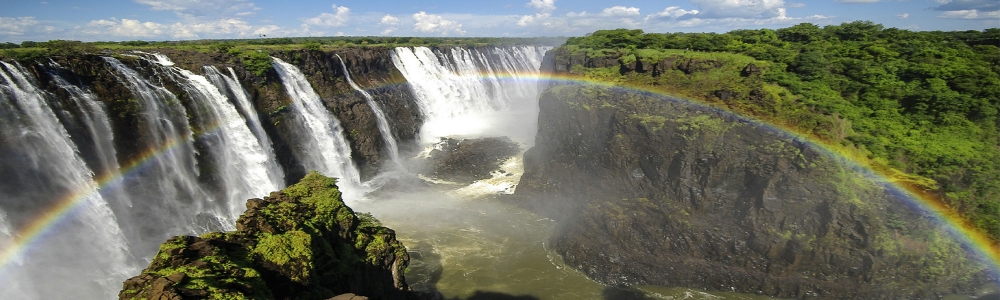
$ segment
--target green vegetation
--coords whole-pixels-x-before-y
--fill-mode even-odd
[[[571,72],[597,80],[661,91],[718,105],[811,136],[891,177],[899,183],[925,192],[1000,242],[1000,104],[1000,29],[953,32],[917,32],[885,27],[865,20],[822,27],[805,23],[782,29],[737,30],[726,33],[645,33],[640,30],[602,30],[585,37],[570,38],[559,50],[564,56],[611,57],[628,67],[638,61],[647,69],[641,72],[611,72],[613,68],[587,68],[572,66]],[[661,67],[662,73],[652,77],[648,69],[655,64]],[[742,68],[752,65],[757,68],[748,73]]]
[[[140,275],[126,282],[122,293],[124,299],[141,299],[157,296],[158,292],[172,285],[182,292],[187,290],[202,294],[209,299],[324,299],[350,291],[361,292],[381,299],[391,298],[399,292],[394,286],[380,286],[376,284],[360,288],[352,286],[350,282],[385,282],[387,274],[402,274],[408,259],[405,247],[396,239],[393,230],[381,226],[380,222],[368,213],[357,216],[343,202],[335,180],[312,171],[298,183],[261,200],[253,199],[248,201],[247,210],[241,217],[235,232],[214,232],[205,234],[200,237],[174,237],[163,244],[150,266]],[[173,283],[165,285],[163,278]]]

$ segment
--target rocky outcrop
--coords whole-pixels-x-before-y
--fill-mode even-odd
[[[569,265],[606,284],[681,286],[799,298],[881,298],[885,299],[930,298],[940,294],[968,292],[986,279],[983,267],[968,258],[962,247],[876,182],[846,164],[768,126],[681,101],[638,92],[581,85],[551,85],[540,97],[539,129],[534,148],[525,153],[525,172],[515,193],[522,202],[560,222],[551,245]],[[548,57],[547,66],[559,73],[561,61],[573,59]]]
[[[491,138],[467,139],[460,140],[449,138],[445,138],[428,154],[433,168],[431,174],[434,178],[453,182],[469,184],[477,180],[492,178],[492,172],[502,172],[500,165],[506,160],[520,152],[520,146],[508,137],[495,137]]]
[[[403,273],[409,260],[406,249],[395,237],[394,232],[369,215],[357,215],[343,203],[334,180],[315,173],[309,174],[298,183],[262,199],[252,199],[247,202],[247,211],[239,218],[236,231],[207,233],[201,236],[180,236],[172,238],[163,244],[148,268],[125,282],[118,299],[325,299],[348,293],[379,299],[408,299],[416,296],[409,292]]]

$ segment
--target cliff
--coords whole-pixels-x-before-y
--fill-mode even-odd
[[[379,47],[345,48],[332,52],[312,50],[288,50],[274,51],[271,55],[297,66],[323,100],[329,111],[340,120],[351,146],[352,158],[358,166],[363,180],[376,174],[380,165],[390,161],[373,112],[362,95],[347,83],[336,54],[342,57],[354,81],[369,92],[381,106],[401,147],[410,146],[422,123],[414,98],[401,74],[394,67],[389,57],[391,48]],[[58,74],[70,82],[93,92],[110,111],[120,160],[126,161],[142,155],[148,145],[143,136],[137,136],[138,129],[146,126],[136,112],[140,109],[131,99],[135,98],[130,90],[119,81],[115,72],[100,56],[113,56],[172,92],[190,112],[201,110],[183,88],[167,76],[158,72],[150,62],[126,55],[104,53],[100,55],[83,54],[50,57],[56,64],[27,64],[45,89],[58,95],[65,94],[64,90],[58,88],[49,74]],[[270,67],[262,69],[262,73],[255,72],[245,53],[204,52],[177,48],[160,48],[155,51],[166,55],[178,66],[198,74],[203,74],[203,66],[215,66],[228,75],[227,67],[232,68],[249,97],[267,134],[271,139],[276,157],[287,175],[287,184],[293,183],[304,176],[307,170],[302,169],[298,152],[293,149],[296,129],[288,119],[296,116],[289,109],[291,102],[276,71]],[[210,146],[196,141],[196,147],[202,148]],[[204,175],[211,176],[211,170],[204,168]],[[195,133],[202,132],[201,128],[193,127]],[[189,118],[198,118],[196,113]]]
[[[525,154],[525,171],[515,195],[538,211],[560,221],[551,245],[568,263],[600,282],[612,285],[655,285],[680,286],[798,298],[930,298],[942,294],[969,292],[987,279],[982,267],[967,258],[964,249],[885,188],[838,160],[769,126],[698,105],[634,90],[552,82],[540,98],[539,130],[534,147]],[[706,59],[670,58],[640,67],[622,60],[597,57],[567,57],[558,51],[548,54],[542,68],[556,73],[583,72],[604,67],[629,76],[647,68],[646,77],[665,66],[692,76],[721,70],[747,70],[746,65],[732,66]],[[730,101],[750,101],[746,95],[732,95]]]
[[[149,266],[141,274],[125,281],[118,299],[325,299],[349,292],[377,299],[404,299],[410,297],[403,273],[409,261],[406,249],[395,237],[394,232],[369,215],[357,215],[343,203],[334,180],[314,172],[308,174],[298,183],[262,199],[249,199],[245,213],[239,218],[236,231],[207,233],[199,237],[191,236],[173,237],[163,244]]]

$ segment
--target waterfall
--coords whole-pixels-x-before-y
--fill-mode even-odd
[[[305,77],[298,68],[277,58],[272,58],[274,67],[292,101],[291,108],[296,117],[292,120],[297,128],[298,138],[301,147],[298,152],[305,167],[310,170],[315,170],[325,175],[338,178],[338,184],[347,199],[358,199],[363,197],[366,189],[360,181],[360,175],[351,157],[351,149],[338,119],[332,116],[326,108],[318,94],[314,91]]]
[[[525,145],[533,144],[537,115],[537,80],[541,61],[548,47],[520,46],[505,48],[494,48],[486,50],[457,48],[446,50],[432,50],[426,47],[397,47],[392,52],[392,61],[409,83],[417,99],[418,105],[425,118],[421,133],[422,143],[434,143],[441,137],[454,136],[458,137],[509,136]]]
[[[37,244],[22,245],[30,254],[15,259],[19,265],[17,274],[8,274],[9,278],[0,278],[5,284],[14,287],[0,289],[0,299],[20,299],[26,296],[48,299],[65,299],[76,298],[80,295],[101,295],[105,298],[114,298],[120,282],[139,269],[128,264],[129,254],[124,236],[112,211],[100,193],[92,171],[86,165],[69,135],[46,100],[51,95],[38,89],[26,71],[19,66],[0,61],[0,149],[4,154],[0,161],[0,166],[4,171],[0,178],[0,193],[4,196],[0,203],[4,211],[17,213],[17,220],[5,214],[2,221],[7,241],[5,247],[11,246],[12,228],[27,226],[47,214],[61,214],[61,208],[68,203],[77,203],[69,208],[71,213],[61,219],[57,230],[47,232],[45,238],[37,240]],[[31,243],[32,236],[20,236]],[[30,235],[39,233],[25,232]]]
[[[208,78],[178,67],[173,67],[173,63],[164,55],[157,53],[152,55],[156,58],[155,62],[165,67],[171,78],[181,86],[192,100],[193,105],[199,106],[198,112],[202,131],[198,136],[198,140],[207,144],[206,148],[213,159],[214,173],[220,182],[218,187],[227,209],[226,213],[215,212],[226,230],[235,230],[235,221],[244,210],[246,199],[266,196],[273,191],[280,190],[283,186],[283,178],[272,151],[265,150],[258,138],[250,129],[244,117],[221,91],[219,87],[213,84]],[[205,67],[212,72],[219,74],[213,67]],[[240,86],[239,93],[245,93]],[[270,148],[269,142],[266,146]]]
[[[132,92],[134,99],[127,99],[127,106],[139,120],[137,145],[142,151],[135,160],[132,172],[125,177],[128,181],[123,183],[131,197],[144,200],[141,206],[129,211],[129,229],[135,231],[137,239],[141,239],[138,249],[132,249],[140,253],[155,253],[157,245],[171,235],[190,234],[224,228],[219,217],[228,214],[228,210],[220,206],[199,184],[199,172],[192,132],[187,119],[188,113],[174,94],[165,88],[153,84],[115,58],[102,57],[116,71],[115,76]]]
[[[257,141],[268,157],[275,158],[272,142],[266,134],[255,109],[249,98],[246,91],[239,82],[234,70],[228,67],[229,76],[222,75],[214,66],[204,67],[207,75],[217,87],[228,92],[235,101],[236,106],[247,122],[248,126],[256,137]],[[281,168],[277,165],[276,159],[271,159],[267,164],[268,173],[279,178],[284,178],[284,173]]]
[[[382,110],[369,93],[362,89],[352,80],[349,72],[342,58],[337,54],[336,56],[340,61],[345,78],[352,88],[361,93],[366,99],[369,106],[373,111],[376,117],[377,125],[383,140],[389,153],[390,158],[394,163],[399,164],[399,156],[397,143],[390,126],[384,113]]]

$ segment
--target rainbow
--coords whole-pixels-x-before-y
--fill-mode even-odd
[[[739,114],[725,108],[678,97],[663,91],[639,87],[624,87],[596,80],[562,74],[540,74],[534,73],[497,75],[483,73],[478,77],[505,80],[539,80],[567,84],[584,84],[652,95],[715,111],[758,124],[787,138],[798,140],[865,173],[916,209],[929,214],[940,226],[965,247],[973,255],[983,261],[994,276],[1000,276],[1000,245],[993,242],[988,236],[971,225],[932,194],[907,180],[900,180],[898,171],[873,164],[861,156],[841,150],[836,146],[802,133]],[[187,139],[173,138],[155,148],[148,149],[121,167],[121,171],[96,176],[97,190],[90,186],[66,194],[31,221],[17,230],[11,243],[0,251],[0,275],[4,274],[20,258],[52,232],[91,197],[106,187],[120,184],[138,171],[149,165],[159,157],[185,143]],[[400,75],[388,80],[369,86],[368,91],[408,84]],[[202,134],[218,130],[218,125],[206,127]]]

